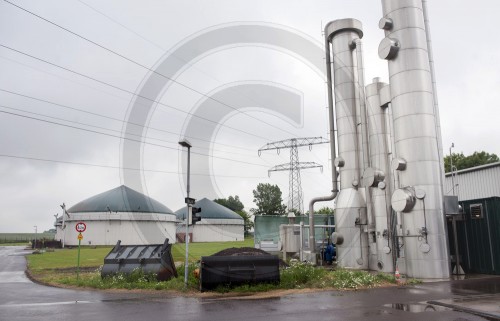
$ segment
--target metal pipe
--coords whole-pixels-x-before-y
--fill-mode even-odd
[[[315,253],[315,242],[314,219],[314,204],[317,202],[331,201],[337,196],[338,192],[337,184],[338,184],[337,172],[335,164],[336,153],[335,134],[335,124],[333,100],[333,94],[330,47],[328,35],[325,31],[325,45],[326,61],[327,83],[329,117],[330,133],[330,151],[332,175],[332,194],[328,196],[318,197],[312,199],[309,204],[309,247],[311,254]]]
[[[370,150],[367,126],[367,113],[366,102],[365,85],[364,72],[363,49],[362,40],[358,38],[354,39],[352,45],[355,52],[356,58],[355,60],[357,73],[353,74],[356,80],[355,85],[357,89],[357,94],[359,110],[359,114],[357,115],[360,121],[361,131],[362,151],[363,159],[362,168],[360,165],[360,169],[365,169],[371,166],[370,154]]]
[[[440,116],[438,100],[436,80],[431,36],[429,19],[428,12],[428,5],[427,0],[422,0],[422,6],[425,30],[427,42],[427,50],[430,69],[432,84],[433,92],[434,112],[436,120],[435,125],[436,129],[438,152],[440,164],[440,174],[442,191],[441,192],[443,196],[445,194],[444,187],[445,178],[444,161],[444,152],[443,148],[442,135],[440,123]],[[443,223],[447,235],[448,232],[445,215],[442,215]],[[449,243],[447,238],[446,241],[446,248],[449,249]],[[451,270],[451,263],[449,258],[448,260],[448,264]],[[453,172],[453,167],[449,169]],[[455,187],[453,183],[453,189]],[[444,202],[443,207],[444,209]]]
[[[187,207],[186,218],[185,245],[186,243],[185,250],[185,272],[184,279],[185,287],[189,286],[188,285],[188,274],[189,266],[188,262],[189,256],[188,252],[189,244],[189,217],[187,217],[191,214],[189,212],[190,205],[186,203]],[[188,152],[188,158],[187,163],[188,161],[187,170],[187,198],[191,197],[190,196],[190,150],[191,146],[187,146]]]
[[[429,18],[428,17],[427,0],[422,0],[422,5],[424,21],[425,30],[427,41],[427,49],[432,83],[433,91],[434,111],[436,119],[436,124],[437,141],[439,157],[441,166],[440,167],[442,183],[443,189],[444,187],[445,176],[444,167],[444,160],[442,140],[442,136],[440,122],[440,118],[438,101],[436,80],[434,63],[432,42],[431,38]],[[444,189],[443,193],[444,196]]]
[[[361,184],[361,179],[364,175],[365,171],[371,166],[369,139],[368,135],[367,112],[364,72],[363,48],[361,39],[357,38],[351,42],[351,49],[353,50],[355,71],[353,74],[356,97],[356,113],[357,125],[359,126],[358,135],[361,147],[357,149],[362,158],[358,166],[358,180],[365,190],[365,194],[367,214],[365,220],[368,225],[368,229],[364,233],[361,229],[359,234],[374,232],[375,230],[375,219],[370,187],[365,184]],[[376,256],[377,248],[376,246],[374,250],[370,250],[365,256],[368,261],[368,266],[370,266],[370,253],[375,252]],[[361,236],[360,239],[360,245],[361,251],[363,246]],[[370,241],[367,237],[367,243],[369,249],[370,247]],[[363,219],[361,216],[360,221]]]

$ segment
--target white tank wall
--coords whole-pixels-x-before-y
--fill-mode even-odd
[[[202,219],[201,221],[189,227],[189,232],[193,238],[192,242],[217,242],[240,241],[244,241],[244,224],[243,220],[227,219]],[[177,233],[184,235],[185,233],[185,225],[181,223],[177,225]]]
[[[193,242],[215,242],[238,241],[244,241],[244,225],[234,225],[218,224],[214,225],[210,224],[196,224],[193,231]]]
[[[123,245],[156,244],[162,244],[165,240],[165,238],[169,238],[170,243],[175,243],[175,234],[176,228],[175,215],[148,213],[114,213],[104,212],[102,213],[70,213],[70,218],[66,218],[65,245],[70,246],[78,245],[77,232],[74,228],[78,222],[84,222],[88,228],[83,233],[82,245],[115,245],[119,239]],[[62,231],[58,230],[56,234],[56,239],[62,239]]]

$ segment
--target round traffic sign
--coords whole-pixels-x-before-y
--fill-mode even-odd
[[[75,227],[77,232],[81,232],[80,233],[85,231],[86,229],[86,224],[83,222],[78,222]]]

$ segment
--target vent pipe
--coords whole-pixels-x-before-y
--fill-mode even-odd
[[[328,103],[329,125],[330,151],[332,175],[332,194],[327,196],[313,198],[309,204],[309,247],[311,252],[311,256],[315,258],[316,248],[315,244],[314,209],[314,203],[321,202],[330,201],[334,200],[338,193],[338,175],[335,163],[336,154],[335,131],[335,123],[333,99],[332,73],[331,68],[331,55],[328,35],[325,29],[325,46],[326,60],[327,83]]]

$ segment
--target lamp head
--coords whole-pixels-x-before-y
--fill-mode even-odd
[[[184,139],[178,142],[179,144],[180,145],[184,147],[191,148],[192,146],[190,142],[186,139]]]

